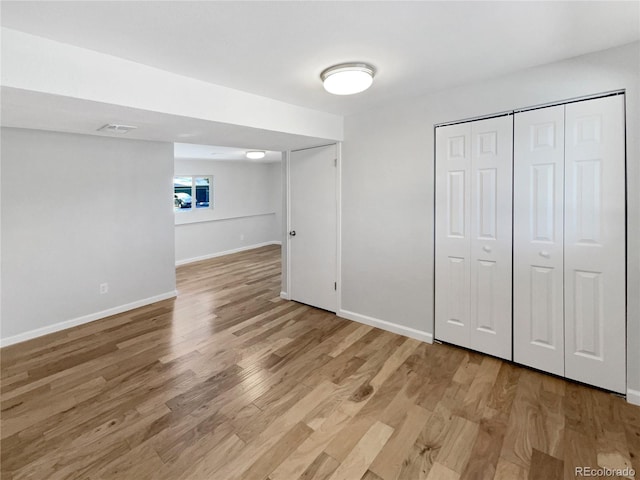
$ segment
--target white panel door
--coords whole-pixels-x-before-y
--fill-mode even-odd
[[[436,203],[435,302],[435,335],[437,339],[470,348],[470,243],[470,184],[471,162],[471,123],[453,125],[436,128]]]
[[[290,269],[290,295],[293,300],[334,312],[337,308],[337,294],[335,284],[337,280],[337,226],[336,145],[326,146],[290,152],[290,229],[288,242]]]
[[[563,239],[564,219],[564,105],[517,113],[514,120],[514,298],[514,361],[558,375],[564,376],[564,311],[563,296],[564,280]]]
[[[513,116],[505,116],[471,122],[470,221],[471,246],[470,261],[471,265],[470,348],[506,359],[512,359],[512,164]]]
[[[624,95],[566,104],[565,146],[565,375],[570,378],[617,392],[624,393],[626,384],[625,293],[625,202]]]

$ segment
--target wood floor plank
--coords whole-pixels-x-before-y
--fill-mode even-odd
[[[563,461],[564,463],[564,478],[574,478],[576,475],[576,468],[588,468],[597,469],[597,456],[595,444],[595,439],[591,438],[585,434],[568,427],[565,432],[565,442],[566,442]]]
[[[430,471],[428,477],[427,475],[427,480],[457,480],[460,478],[460,474],[437,462],[436,462],[433,467]]]
[[[478,435],[472,449],[468,463],[462,473],[460,478],[466,480],[491,480],[495,477],[498,462],[503,443],[507,425],[507,416],[499,411],[486,407],[483,415],[480,421]]]
[[[314,414],[308,424],[312,425],[317,423],[312,434],[293,451],[289,457],[270,475],[271,480],[285,480],[298,477],[311,468],[318,458],[323,456],[323,450],[335,439],[339,439],[338,433],[349,424],[355,415],[364,407],[371,397],[361,400],[354,400],[351,395],[353,387],[349,388],[340,388],[333,397],[338,397],[338,401],[323,419],[319,419]]]
[[[217,477],[229,480],[242,478],[245,471],[249,469],[256,457],[262,455],[275,445],[294,425],[302,420],[307,413],[320,403],[326,400],[335,390],[335,385],[326,382],[321,384],[290,408],[282,415],[278,417],[263,431],[251,440],[238,456],[226,463],[222,469],[216,473]]]
[[[561,397],[551,392],[545,391],[541,388],[542,374],[527,370],[519,377],[518,388],[505,435],[504,446],[500,455],[510,462],[529,469],[533,447],[549,455],[561,458],[564,445],[565,415],[566,397]],[[592,429],[592,420],[588,420],[585,424],[579,422],[582,427]]]
[[[0,349],[0,476],[6,480],[82,479],[225,480],[326,480],[330,478],[356,480],[494,479],[507,480],[574,478],[575,467],[640,468],[640,410],[617,396],[450,345],[428,344],[339,318],[328,312],[280,299],[280,246],[270,246],[177,267],[178,297]]]
[[[464,471],[473,449],[480,426],[476,423],[454,415],[451,421],[448,434],[444,441],[436,459],[437,463],[453,471],[458,473],[458,477]]]
[[[501,362],[500,370],[489,396],[487,403],[488,407],[508,415],[511,409],[517,390],[519,378],[521,374],[522,369],[512,364]]]
[[[344,337],[328,355],[334,358],[339,355],[370,331],[374,328],[367,325],[359,325]]]
[[[440,402],[435,405],[435,408],[419,435],[410,452],[403,463],[399,478],[415,478],[421,480],[426,479],[434,465],[451,427],[453,416],[451,412],[452,404],[447,400],[449,397],[446,393]],[[460,387],[452,381],[453,372],[451,372],[451,392],[458,391]]]
[[[298,477],[289,477],[292,478],[298,478],[301,480],[327,480],[333,473],[339,465],[339,462],[328,455],[322,452],[305,471]],[[272,477],[268,477],[272,480]]]
[[[538,449],[533,449],[531,464],[531,468],[529,474],[529,480],[562,480],[564,476],[564,466],[563,461],[539,451]]]
[[[405,457],[432,413],[417,405],[412,405],[409,408],[402,423],[375,458],[369,469],[383,480],[395,480],[399,476]]]
[[[303,380],[304,383],[311,386],[315,386],[322,381],[328,379],[335,383],[340,384],[355,372],[361,370],[361,367],[366,363],[366,359],[358,355],[370,344],[375,340],[380,337],[383,331],[376,329],[371,331],[355,342],[344,351],[335,357],[331,357],[329,361],[319,368],[307,374]],[[382,341],[388,341],[388,338],[383,338]]]
[[[512,463],[502,458],[500,458],[496,467],[496,472],[493,480],[528,480],[529,470],[522,467],[518,465]],[[572,478],[571,476],[566,478]]]
[[[371,373],[372,379],[364,382],[354,393],[351,397],[352,402],[365,402],[362,408],[356,415],[352,421],[343,428],[341,432],[327,447],[325,452],[342,462],[358,441],[373,424],[377,415],[381,415],[397,394],[402,387],[406,375],[398,372],[399,367],[410,356],[417,346],[416,340],[407,339],[400,342],[396,342],[387,346],[393,346],[391,357],[385,349],[381,349],[377,354],[370,357],[362,368]],[[376,365],[372,370],[369,365]]]
[[[336,470],[330,478],[330,480],[348,480],[360,478],[364,475],[373,460],[384,446],[393,432],[392,428],[380,422],[375,422],[360,440],[349,454]]]
[[[163,468],[163,464],[154,449],[149,446],[143,444],[123,455],[102,469],[98,472],[99,478],[107,480],[116,480],[124,478],[133,478],[143,480],[153,480],[159,471]]]
[[[382,480],[381,478],[370,470],[367,470],[360,480]]]
[[[594,400],[596,415],[594,421],[596,428],[596,437],[597,459],[598,466],[608,468],[622,470],[632,468],[632,462],[626,436],[624,422],[620,413],[620,409],[616,408],[616,404],[611,402],[609,398],[610,394],[598,390],[594,390],[590,392]]]
[[[287,458],[289,455],[299,444],[307,439],[313,431],[309,426],[302,422],[299,422],[290,430],[271,448],[262,454],[242,475],[242,480],[262,480]]]
[[[465,397],[461,408],[456,411],[456,414],[474,422],[479,422],[484,412],[490,394],[495,384],[500,368],[502,362],[492,357],[485,357],[478,368]]]
[[[211,445],[210,449],[194,458],[196,463],[180,472],[171,470],[169,474],[163,472],[162,478],[168,480],[206,479],[215,478],[215,472],[222,468],[229,458],[233,458],[240,454],[245,445],[243,441],[235,435],[231,435],[222,442],[216,445]]]
[[[627,440],[627,446],[630,453],[630,458],[632,466],[636,473],[636,475],[640,474],[640,408],[629,404],[618,402],[616,406],[619,409],[624,426],[625,432],[625,436]]]
[[[312,391],[304,385],[291,382],[283,382],[276,385],[252,403],[262,410],[261,412],[250,417],[242,424],[237,423],[237,435],[247,443],[254,439],[261,433],[272,423],[274,419],[284,414],[298,402]]]

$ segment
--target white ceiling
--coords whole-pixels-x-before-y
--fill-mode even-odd
[[[281,161],[281,152],[277,151],[265,151],[265,158],[258,160],[247,160],[246,155],[247,149],[242,148],[202,145],[186,143],[174,143],[174,157],[182,159],[212,160],[223,161],[245,161],[255,163],[271,163]]]
[[[640,39],[640,1],[539,2],[399,2],[264,1],[260,2],[229,1],[223,2],[143,1],[27,2],[1,1],[2,26],[98,51],[213,83],[315,109],[345,115],[365,110],[381,104],[631,42]],[[337,97],[324,92],[318,77],[327,66],[345,61],[362,61],[372,63],[378,71],[375,83],[367,92],[351,97]]]

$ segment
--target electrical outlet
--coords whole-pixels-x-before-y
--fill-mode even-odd
[[[99,286],[99,290],[100,294],[104,294],[108,293],[109,289],[109,287],[108,283],[101,283]]]
[[[244,234],[240,234],[240,240],[243,241],[244,239]]]

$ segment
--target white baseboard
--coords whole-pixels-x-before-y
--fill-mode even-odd
[[[234,249],[218,252],[213,253],[202,256],[185,259],[176,261],[174,265],[178,266],[218,257],[232,254],[254,249],[270,245],[280,245],[283,243],[280,241],[271,241],[247,246],[245,246]]]
[[[337,316],[375,327],[401,335],[419,340],[428,343],[433,343],[433,334],[408,327],[389,322],[342,309],[337,312]]]
[[[87,323],[131,310],[177,296],[177,291],[175,290],[169,292],[122,305],[98,312],[57,323],[9,337],[0,339],[0,346],[3,347],[26,341],[38,337]]]
[[[627,393],[626,398],[627,402],[631,404],[640,406],[640,391],[635,390],[631,389],[627,389]]]
[[[280,297],[283,299],[287,300],[291,300],[291,299],[288,293],[283,291],[280,292]]]

